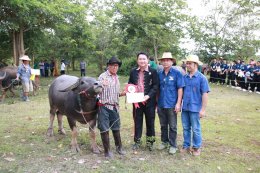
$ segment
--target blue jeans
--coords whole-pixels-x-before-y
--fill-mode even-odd
[[[177,115],[173,108],[159,108],[158,106],[158,113],[160,121],[161,131],[161,141],[164,143],[169,143],[170,145],[171,146],[176,148],[177,146],[176,142],[177,134]]]
[[[192,140],[192,147],[195,148],[200,148],[202,144],[202,140],[201,129],[200,121],[199,112],[182,111],[182,117],[183,135],[184,140],[183,144],[183,148],[187,149],[188,148],[191,146],[191,138]],[[191,132],[192,134],[192,139],[191,136]]]

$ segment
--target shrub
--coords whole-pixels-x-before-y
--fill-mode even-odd
[[[130,70],[136,66],[136,58],[132,57],[133,58],[127,58],[122,60],[122,64],[118,72],[118,74],[122,75],[127,76],[130,74]]]

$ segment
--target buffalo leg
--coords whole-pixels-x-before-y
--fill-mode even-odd
[[[70,127],[72,131],[72,135],[71,146],[71,150],[77,152],[81,151],[80,150],[80,149],[77,142],[77,138],[78,134],[76,126],[76,121],[71,119],[67,117],[68,122]]]
[[[92,120],[89,122],[89,131],[91,142],[91,149],[93,153],[100,154],[100,150],[98,146],[97,147],[96,138],[95,129],[96,123],[96,119]]]
[[[66,135],[65,129],[63,127],[63,123],[62,118],[63,120],[63,115],[57,112],[58,127],[58,130],[59,134]]]
[[[47,131],[47,134],[46,135],[50,137],[53,136],[54,132],[53,134],[53,125],[55,114],[51,113],[50,114],[50,118],[49,127]]]
[[[4,90],[6,89],[2,90],[2,94],[1,99],[0,101],[3,102],[6,96],[6,90]]]
[[[12,93],[12,97],[15,97],[15,92],[13,91],[13,87],[10,87],[10,92]]]

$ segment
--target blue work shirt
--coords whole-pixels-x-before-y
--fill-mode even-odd
[[[236,69],[239,70],[241,69],[241,64],[236,64]]]
[[[20,76],[21,81],[26,83],[29,82],[31,75],[31,67],[28,65],[21,64],[18,68],[17,75],[19,78]]]
[[[171,68],[167,75],[165,74],[164,70],[158,72],[159,79],[160,83],[160,85],[159,92],[160,90],[158,102],[158,107],[163,108],[174,108],[177,102],[178,96],[178,89],[183,87],[185,86],[184,81],[183,74],[182,76],[181,72],[175,69]]]
[[[221,64],[220,67],[222,71],[227,70],[228,69],[228,65],[226,64]]]
[[[183,98],[183,105],[182,110],[186,111],[195,112],[200,112],[200,111],[202,107],[202,96],[205,92],[206,93],[210,92],[210,90],[207,79],[206,78],[203,74],[197,71],[191,78],[188,73],[184,76],[184,80],[185,84]]]
[[[217,65],[217,63],[212,62],[210,66],[211,66],[211,69],[215,70]]]
[[[243,64],[241,64],[240,67],[241,71],[246,71],[247,69],[247,65]]]

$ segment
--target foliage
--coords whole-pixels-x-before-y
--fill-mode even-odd
[[[132,46],[139,46],[139,50],[144,50],[154,55],[157,61],[158,54],[160,50],[160,52],[173,50],[174,46],[178,45],[180,39],[182,35],[182,27],[178,21],[185,21],[185,15],[181,13],[181,10],[185,9],[185,4],[182,0],[162,1],[140,1],[136,0],[132,1],[126,0],[120,0],[115,5],[115,13],[116,15],[115,26],[122,30],[126,44],[128,40],[135,39],[140,45],[136,44]]]
[[[250,57],[254,56],[256,52],[259,47],[259,42],[257,45],[257,41],[259,38],[255,37],[254,32],[258,30],[259,26],[259,17],[257,17],[257,5],[255,1],[241,1],[231,0],[227,1],[217,0],[215,4],[212,8],[211,13],[202,20],[198,21],[195,17],[190,20],[190,35],[196,42],[198,46],[198,51],[202,51],[206,52],[212,56],[218,57],[219,56],[224,56],[229,57],[230,55],[244,57]],[[210,1],[205,1],[206,6],[214,4]]]
[[[119,69],[118,74],[122,75],[127,76],[130,74],[131,69],[135,67],[136,65],[136,57],[130,57],[132,58],[123,59],[121,67]]]

